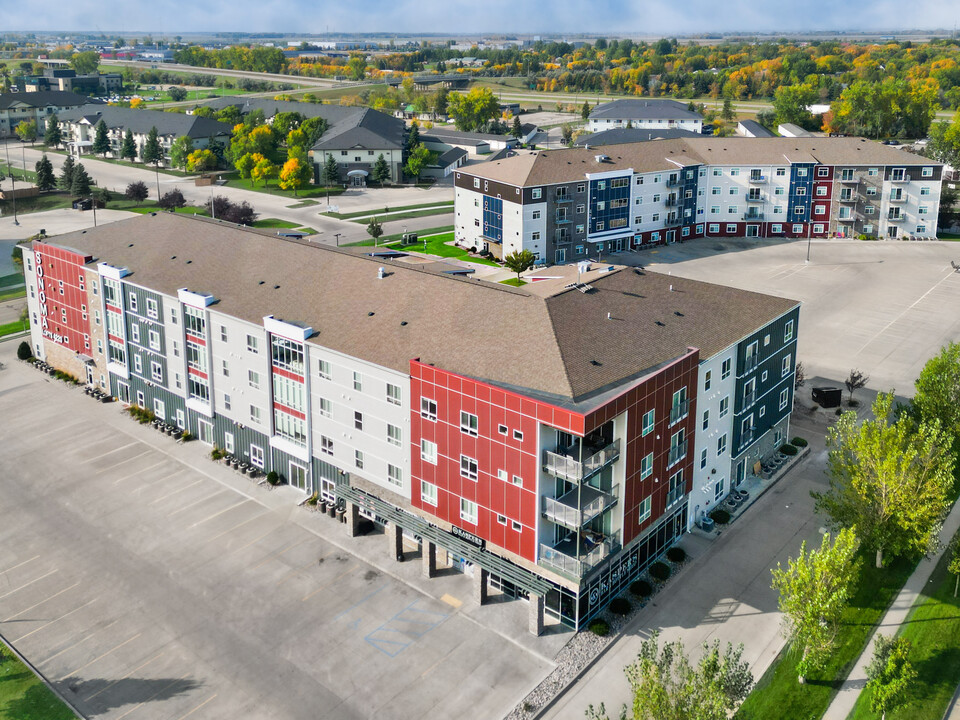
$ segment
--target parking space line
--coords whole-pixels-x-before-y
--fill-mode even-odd
[[[36,555],[31,558],[27,560],[23,561],[4,571],[0,572],[0,575],[5,574],[14,570],[33,561],[40,557],[40,555]]]
[[[270,554],[259,563],[248,570],[254,570],[274,559],[276,559],[288,551],[311,540],[317,540],[313,537],[309,537],[298,542],[288,546],[281,550]]]
[[[136,476],[142,473],[144,473],[168,462],[168,458],[164,458],[154,464],[123,477],[115,481],[114,485]]]
[[[0,599],[5,598],[17,592],[22,589],[27,587],[60,571],[57,569],[55,569],[42,576],[22,585],[15,589],[10,591],[3,595],[0,595]]]
[[[120,720],[152,700],[182,680],[187,677],[188,673],[187,673],[174,680],[159,690],[153,695],[116,718],[115,720]]]
[[[309,562],[299,567],[291,569],[281,580],[277,581],[276,586],[278,587],[292,577],[294,577],[302,571],[317,564],[317,560],[311,559]]]
[[[264,516],[265,513],[261,512],[247,519],[211,538],[206,542],[209,543],[225,535],[230,533],[246,524]]]
[[[140,458],[152,452],[152,449],[148,449],[130,458],[121,461],[112,465],[102,468],[98,468],[99,472],[105,472],[113,470],[119,467],[124,464]]]
[[[188,489],[204,481],[204,478],[201,478],[188,485],[182,488],[180,488],[160,497],[149,503],[151,505],[155,504],[171,496]]]
[[[46,623],[40,627],[29,632],[12,641],[15,644],[53,624],[94,603],[99,598],[94,598],[94,599],[72,610],[57,618]]]
[[[79,586],[82,583],[78,582],[71,586],[60,591],[53,595],[48,597],[21,611],[1,621],[0,622],[8,622],[29,611],[53,599],[66,592]]]
[[[226,490],[221,489],[196,501],[173,512],[166,516],[167,518],[171,518],[194,507],[215,497],[225,492],[230,492]]]
[[[256,538],[252,539],[251,541],[244,545],[240,547],[230,551],[229,550],[227,554],[240,551],[245,549],[251,546],[268,535],[283,527],[283,525],[277,525]]]
[[[188,527],[190,529],[197,527],[197,526],[217,517],[251,501],[248,499],[244,499],[239,502],[227,508],[217,512],[199,521]]]
[[[68,677],[75,675],[84,669],[97,662],[101,659],[109,655],[118,649],[138,638],[143,634],[140,632],[125,641],[119,644],[82,666],[66,674],[59,678],[59,682]]]
[[[84,461],[86,464],[90,464],[99,459],[119,451],[130,447],[139,444],[139,441],[134,441],[120,447],[116,448]]]
[[[133,669],[125,675],[110,683],[94,693],[85,698],[85,701],[89,701],[101,693],[107,690],[126,678],[145,667],[156,660],[163,655],[165,651],[162,651],[157,654],[136,668]]]
[[[312,597],[321,591],[327,588],[336,581],[357,569],[360,565],[354,565],[349,568],[331,580],[323,584],[303,598],[302,601],[305,601]]]
[[[65,652],[79,645],[95,635],[101,630],[105,630],[115,624],[119,620],[114,620],[103,628],[95,630],[80,640],[64,648],[60,651],[52,656],[35,664],[39,667],[51,661]]]
[[[219,694],[215,694],[185,714],[181,716],[177,720],[183,720],[188,717],[207,704],[213,700]]]

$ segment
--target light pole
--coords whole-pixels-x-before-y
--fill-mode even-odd
[[[12,204],[14,216],[14,226],[20,226],[17,218],[16,203],[15,181],[15,177],[12,171],[12,168],[10,164],[9,153],[9,148],[8,141],[4,142],[7,164],[7,169],[10,174],[12,186]]]
[[[808,234],[808,243],[807,248],[806,263],[810,263],[811,245],[811,235]]]
[[[339,247],[339,238],[341,235],[341,233],[337,232],[339,233],[335,233],[335,237],[336,247]]]

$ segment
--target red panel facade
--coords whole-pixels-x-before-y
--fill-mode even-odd
[[[89,310],[86,306],[87,298],[85,283],[85,265],[89,258],[75,252],[35,242],[33,246],[33,260],[36,266],[38,300],[41,315],[40,322],[44,338],[77,353],[90,354],[89,334]]]

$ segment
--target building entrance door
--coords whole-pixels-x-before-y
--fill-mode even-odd
[[[289,484],[303,491],[308,491],[308,473],[306,468],[293,462],[289,462]]]
[[[746,225],[746,237],[750,238],[754,238],[759,237],[759,225]]]

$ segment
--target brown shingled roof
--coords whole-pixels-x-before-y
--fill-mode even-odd
[[[627,270],[614,271],[590,282],[595,289],[585,294],[572,289],[544,297],[494,283],[446,275],[410,265],[275,236],[221,222],[161,212],[52,238],[50,244],[74,248],[132,272],[125,280],[173,296],[180,287],[214,295],[219,301],[210,309],[260,324],[266,314],[309,324],[317,333],[310,342],[406,373],[412,358],[472,377],[529,390],[566,401],[584,399],[685,353],[689,346],[698,347],[706,358],[795,306],[797,302],[701,282]],[[380,265],[388,270],[384,279],[376,279]]]

